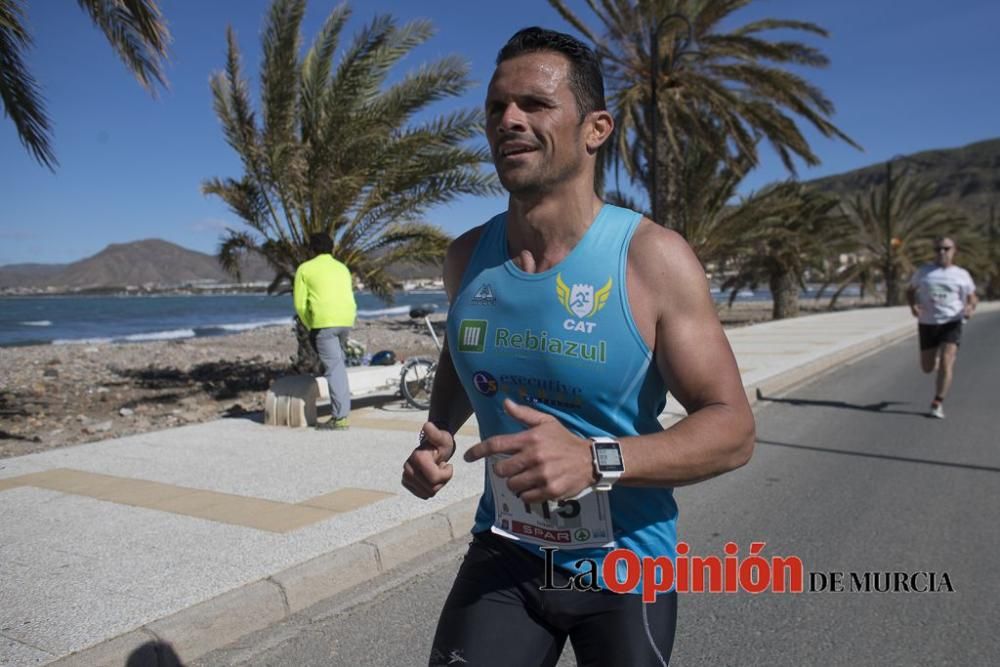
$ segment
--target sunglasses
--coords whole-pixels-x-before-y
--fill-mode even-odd
[[[934,246],[934,251],[939,252],[946,252],[951,250],[955,247],[951,246],[936,246],[935,248]]]

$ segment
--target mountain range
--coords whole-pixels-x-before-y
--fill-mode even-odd
[[[991,205],[996,208],[996,215],[1000,218],[1000,137],[956,148],[929,150],[903,156],[897,156],[892,159],[892,181],[906,177],[935,184],[933,202],[959,208],[974,225],[989,219]],[[886,161],[851,171],[811,181],[818,188],[839,194],[849,196],[875,186],[884,186],[887,176]]]
[[[164,288],[195,284],[231,284],[237,281],[223,270],[214,256],[188,249],[160,239],[148,239],[129,243],[112,244],[93,256],[68,264],[14,264],[0,267],[0,288],[32,288],[53,287],[73,290],[149,286]],[[248,257],[241,269],[242,282],[272,281],[273,272],[260,257]]]
[[[70,264],[21,264],[0,266],[0,289],[20,288],[93,289],[151,285],[162,288],[194,284],[230,284],[236,281],[221,268],[214,256],[190,250],[164,240],[149,239],[130,243],[110,245],[95,255]],[[893,179],[908,176],[935,183],[934,201],[961,209],[973,223],[986,221],[992,205],[1000,209],[1000,137],[957,148],[925,151],[892,159]],[[810,181],[818,188],[847,196],[884,184],[887,176],[886,163],[882,162],[840,174]],[[245,261],[241,277],[244,282],[270,282],[274,274],[260,257],[252,256]],[[435,278],[440,276],[440,268],[406,264],[395,267],[391,272],[399,279]]]

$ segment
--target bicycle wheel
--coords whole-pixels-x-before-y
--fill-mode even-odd
[[[407,403],[416,408],[421,410],[430,408],[430,399],[436,367],[436,361],[426,358],[419,357],[409,359],[404,365],[401,373],[400,392]]]

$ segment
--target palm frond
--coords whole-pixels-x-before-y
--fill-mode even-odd
[[[0,0],[0,97],[5,115],[12,119],[20,141],[32,154],[38,162],[54,171],[58,163],[50,143],[51,125],[46,113],[39,86],[23,61],[22,52],[31,47],[32,40],[23,23],[24,16],[22,6],[15,0]]]
[[[171,37],[156,0],[78,0],[78,4],[91,18],[94,23],[105,35],[115,52],[144,88],[155,96],[157,84],[165,88],[167,83],[163,68]]]
[[[756,165],[759,145],[764,140],[778,155],[791,175],[795,173],[797,159],[813,165],[819,162],[798,124],[804,121],[825,136],[858,145],[830,121],[834,104],[797,72],[801,68],[827,67],[828,59],[818,47],[798,41],[767,39],[767,32],[792,31],[813,37],[826,37],[828,32],[814,23],[768,18],[733,27],[733,13],[746,6],[750,0],[588,0],[586,4],[596,19],[598,28],[590,27],[561,0],[549,2],[566,21],[589,39],[604,63],[617,136],[607,147],[612,154],[603,164],[623,166],[629,176],[644,187],[654,208],[667,211],[661,222],[677,229],[687,224],[686,205],[690,198],[682,171],[685,150],[699,144],[712,153],[715,160],[735,170],[738,164]],[[653,63],[651,37],[659,35],[660,79],[651,82]],[[693,41],[688,45],[685,21],[667,19],[678,13],[690,22]],[[654,86],[658,96],[657,127],[653,128],[652,93]],[[653,160],[657,163],[658,184],[651,183]],[[652,155],[655,135],[658,155]]]
[[[244,162],[241,178],[207,179],[202,192],[221,198],[249,229],[226,249],[254,246],[280,276],[292,276],[298,264],[311,256],[304,240],[312,233],[327,233],[335,239],[334,253],[376,294],[391,299],[392,282],[386,269],[394,261],[440,262],[449,241],[443,231],[420,221],[427,209],[465,194],[496,194],[501,190],[493,172],[480,169],[491,161],[487,147],[471,143],[482,134],[482,111],[471,109],[427,116],[426,111],[437,101],[462,95],[469,86],[467,63],[451,56],[419,66],[388,84],[391,69],[434,32],[427,21],[414,21],[401,26],[390,16],[377,16],[355,35],[344,53],[336,57],[341,32],[351,12],[345,4],[332,10],[305,55],[299,53],[304,0],[274,0],[264,29],[260,108],[255,113],[242,72],[235,35],[229,30],[226,69],[212,78],[213,99],[226,139]],[[287,283],[282,277],[272,287],[283,290]],[[257,128],[256,115],[264,119],[262,128]]]

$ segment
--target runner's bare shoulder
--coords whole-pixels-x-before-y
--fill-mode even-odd
[[[666,305],[677,307],[692,306],[690,301],[694,296],[701,302],[703,296],[710,300],[707,281],[704,270],[687,241],[677,232],[665,228],[644,217],[635,232],[629,247],[629,277],[637,281],[645,293],[657,295],[657,300]]]
[[[447,251],[444,266],[444,284],[450,300],[454,297],[461,284],[463,275],[486,225],[484,224],[465,232],[451,242]]]

